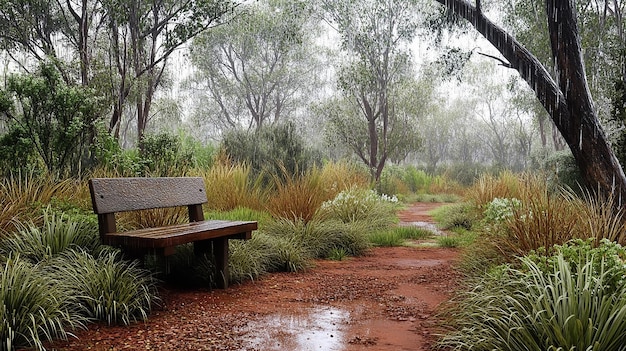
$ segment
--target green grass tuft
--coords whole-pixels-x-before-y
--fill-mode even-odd
[[[430,238],[435,234],[433,232],[427,229],[413,226],[399,226],[391,229],[398,234],[402,239],[418,240]]]
[[[149,271],[138,267],[138,261],[122,261],[118,250],[102,250],[97,257],[80,250],[69,250],[59,257],[57,262],[51,266],[54,277],[59,281],[59,285],[67,296],[73,297],[73,303],[82,308],[85,315],[91,319],[103,321],[110,325],[121,324],[127,325],[132,322],[145,320],[150,312],[154,303],[158,300],[156,288],[156,282]]]
[[[431,214],[440,227],[445,230],[451,230],[458,228],[471,229],[475,222],[477,217],[473,211],[473,207],[467,203],[454,203],[456,204],[444,205],[434,210]]]
[[[212,211],[205,214],[206,219],[223,220],[248,221],[257,221],[261,227],[265,223],[271,220],[271,216],[269,213],[245,207],[238,207],[228,211]]]
[[[19,253],[21,257],[30,259],[34,263],[40,262],[53,257],[71,248],[75,248],[79,247],[91,251],[96,250],[100,245],[97,224],[91,221],[77,222],[73,221],[69,221],[62,215],[45,211],[43,225],[37,225],[33,222],[21,223],[16,224],[17,229],[15,232],[8,235],[0,240],[0,253],[7,255],[11,253]]]
[[[331,249],[328,255],[328,259],[332,260],[339,261],[345,260],[348,256],[348,254],[346,250],[342,248],[334,248],[332,249]]]
[[[11,350],[28,346],[40,350],[44,350],[42,342],[56,338],[66,339],[68,335],[67,328],[72,329],[81,326],[84,319],[78,315],[70,313],[66,308],[64,292],[58,288],[54,278],[45,273],[40,266],[32,264],[16,255],[10,255],[0,271],[0,350]]]
[[[375,246],[384,247],[389,247],[400,246],[404,243],[404,239],[402,238],[400,234],[392,230],[387,230],[383,231],[379,231],[372,233],[369,237],[370,242]]]
[[[445,248],[455,248],[461,245],[461,239],[456,236],[441,236],[437,238],[437,242],[438,246]]]

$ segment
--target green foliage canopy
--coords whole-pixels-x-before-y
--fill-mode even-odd
[[[62,80],[59,71],[51,64],[47,63],[41,65],[35,74],[12,75],[8,79],[7,89],[0,90],[0,112],[6,123],[21,131],[21,138],[27,140],[41,158],[47,170],[53,174],[59,175],[69,171],[76,172],[80,169],[80,161],[87,151],[87,147],[92,137],[94,124],[99,115],[100,109],[99,101],[87,88],[69,85]]]

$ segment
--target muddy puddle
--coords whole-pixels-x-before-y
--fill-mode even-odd
[[[435,224],[426,222],[418,221],[414,222],[402,222],[401,225],[404,226],[410,226],[425,229],[431,231],[435,235],[442,236],[446,235],[445,233],[438,228]]]
[[[268,315],[256,321],[249,323],[245,329],[246,335],[246,349],[274,351],[310,351],[315,350],[338,351],[343,349],[346,341],[342,326],[348,322],[350,316],[347,311],[329,307],[316,307],[293,313],[277,313]]]

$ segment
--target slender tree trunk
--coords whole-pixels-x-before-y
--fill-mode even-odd
[[[616,192],[619,204],[626,195],[626,177],[606,138],[605,134],[601,127],[593,105],[585,74],[576,20],[575,5],[572,0],[547,0],[546,4],[548,11],[548,24],[559,82],[555,82],[540,62],[524,47],[505,31],[489,20],[475,7],[465,0],[436,0],[451,11],[467,20],[488,40],[493,44],[508,61],[511,68],[516,69],[533,90],[537,97],[549,114],[570,148],[583,177],[591,191],[597,189],[605,195]]]

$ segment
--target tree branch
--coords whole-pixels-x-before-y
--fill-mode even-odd
[[[514,68],[511,64],[505,61],[498,57],[488,54],[480,52],[478,52],[479,55],[483,55],[483,56],[491,58],[500,62],[500,65],[507,68]]]

